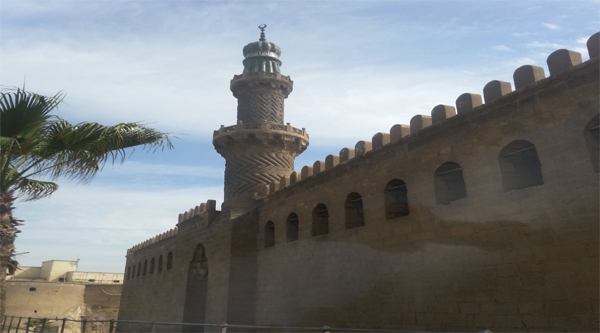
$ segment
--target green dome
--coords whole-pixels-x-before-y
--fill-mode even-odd
[[[267,42],[264,33],[265,24],[258,27],[261,29],[261,35],[260,40],[246,45],[243,49],[243,54],[245,59],[243,60],[244,68],[244,72],[255,72],[276,73],[280,73],[281,62],[279,58],[281,51],[280,47],[271,42]]]

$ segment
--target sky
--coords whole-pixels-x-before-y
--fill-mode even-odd
[[[53,113],[74,123],[87,121],[110,125],[122,122],[138,122],[172,135],[175,149],[152,152],[135,149],[123,164],[108,164],[89,185],[58,179],[59,190],[45,200],[16,202],[14,216],[25,221],[16,243],[19,263],[24,266],[38,266],[46,260],[79,260],[79,271],[124,272],[126,249],[176,226],[178,214],[214,198],[219,208],[223,200],[224,159],[212,149],[212,132],[220,127],[236,124],[236,101],[228,87],[231,79],[242,72],[242,47],[259,39],[258,25],[265,23],[267,40],[281,46],[282,73],[291,77],[295,87],[285,103],[285,121],[298,128],[305,128],[310,136],[309,149],[296,159],[295,171],[362,141],[370,141],[375,132],[387,132],[395,124],[408,124],[415,114],[428,115],[437,104],[455,105],[456,97],[466,92],[481,94],[486,83],[493,80],[512,82],[513,71],[523,65],[539,65],[548,73],[546,59],[551,52],[563,48],[581,52],[584,61],[589,59],[586,40],[600,29],[600,1],[158,1],[51,1],[3,0],[0,4],[0,84],[5,88],[25,85],[29,91],[52,96],[61,91],[67,94],[62,105]]]

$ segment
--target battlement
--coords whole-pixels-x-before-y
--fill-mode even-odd
[[[156,243],[176,236],[178,232],[178,228],[176,227],[174,228],[169,230],[163,233],[146,240],[146,241],[140,243],[127,250],[127,255],[131,254],[143,248],[145,248]]]
[[[178,219],[178,225],[190,221],[194,218],[199,217],[202,219],[206,216],[206,225],[211,223],[220,211],[216,210],[216,200],[207,200],[207,202],[199,205],[183,213],[179,214]],[[158,242],[175,237],[178,233],[179,228],[177,227],[158,235],[138,244],[127,250],[127,254],[129,254],[157,243]]]
[[[183,223],[196,217],[202,216],[210,213],[214,213],[218,212],[216,209],[216,200],[209,200],[205,203],[203,203],[183,213],[179,214],[178,223]]]
[[[522,93],[526,93],[538,86],[576,70],[581,67],[598,63],[600,50],[600,32],[591,36],[586,43],[590,59],[584,63],[581,54],[572,50],[560,49],[550,54],[547,59],[550,76],[546,76],[543,68],[531,65],[525,65],[518,68],[514,71],[513,78],[515,88],[513,92],[511,83],[497,80],[492,80],[483,87],[483,96],[473,93],[464,93],[457,98],[454,106],[440,104],[434,107],[429,115],[415,115],[410,121],[410,125],[395,124],[390,128],[389,133],[380,132],[375,134],[370,141],[358,141],[353,148],[344,148],[340,150],[339,155],[328,155],[324,161],[317,161],[311,166],[304,166],[300,172],[293,172],[288,176],[283,176],[278,180],[264,186],[260,193],[263,198],[279,190],[347,162],[353,159],[361,157],[390,144],[414,137],[427,130],[441,130],[440,126],[446,124],[448,119],[454,117],[461,117],[471,113],[481,111],[488,107],[493,107],[509,101],[514,97]]]

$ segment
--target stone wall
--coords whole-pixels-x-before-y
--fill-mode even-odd
[[[197,249],[200,244],[204,247],[208,266],[206,278],[209,286],[205,295],[206,312],[203,319],[212,323],[221,323],[226,321],[229,278],[231,233],[230,218],[215,210],[214,202],[211,202],[210,208],[206,211],[185,213],[180,216],[177,233],[173,236],[129,251],[126,265],[124,286],[119,315],[120,320],[140,320],[170,322],[184,322],[184,306],[189,293],[193,294],[187,286],[188,274]],[[148,328],[138,325],[119,324],[119,332],[138,331]],[[157,326],[156,331],[174,331],[172,326]],[[166,268],[168,253],[172,253],[173,259],[171,269]],[[163,255],[163,271],[158,272],[158,258]],[[131,275],[127,279],[129,267],[135,267],[135,276]],[[150,274],[150,263],[155,258],[155,270]],[[145,275],[143,268],[144,262],[149,262]],[[142,267],[140,275],[138,267]],[[175,331],[180,330],[177,326]]]
[[[177,231],[168,232],[133,247],[129,252],[119,319],[270,325],[286,325],[457,331],[488,329],[495,331],[598,331],[599,232],[598,153],[599,68],[597,51],[585,64],[572,51],[560,50],[549,56],[550,77],[546,78],[541,67],[523,66],[514,72],[514,93],[509,82],[492,81],[483,88],[484,96],[469,93],[459,96],[455,106],[437,105],[429,115],[416,115],[409,125],[394,125],[388,133],[376,133],[371,141],[359,141],[353,149],[346,148],[261,189],[262,195],[255,208],[240,216],[231,216],[231,211],[218,212],[211,201],[180,215]],[[152,260],[172,252],[172,269],[149,273]],[[140,331],[141,326],[119,326],[120,331]],[[598,33],[594,42],[589,50],[598,50]]]
[[[85,285],[79,284],[30,281],[7,281],[7,304],[6,311],[7,315],[16,316],[38,318],[63,318],[79,320],[81,315],[85,315],[84,295]],[[80,326],[74,323],[69,323],[66,327],[68,332]]]
[[[596,58],[565,72],[505,96],[500,100],[452,117],[391,143],[306,178],[267,196],[259,207],[258,266],[256,312],[256,324],[408,329],[452,331],[458,330],[598,331],[598,172],[593,169],[593,158],[586,146],[586,131],[598,116],[598,62]],[[518,168],[500,170],[502,161],[522,149],[536,153],[541,167],[541,183],[518,189],[506,189]],[[407,191],[408,211],[395,217],[386,213],[386,186],[393,180],[401,180]],[[438,181],[444,171],[439,168],[449,161],[462,170],[464,197],[450,201],[442,199],[454,185]],[[322,224],[323,217],[313,212],[319,204],[325,204],[328,216],[328,233],[313,237],[313,223]],[[365,225],[353,223],[359,210],[348,203],[350,193],[359,193]],[[524,140],[534,145],[506,151],[515,142],[522,145]],[[526,182],[536,178],[532,173],[515,182]],[[271,235],[270,221],[274,227],[274,245],[270,247]],[[291,213],[298,220],[289,222]]]

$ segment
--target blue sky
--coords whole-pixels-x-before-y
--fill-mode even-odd
[[[47,200],[16,203],[15,217],[26,221],[17,241],[17,252],[30,252],[17,257],[22,265],[38,265],[48,259],[80,260],[79,270],[123,272],[126,249],[176,225],[178,214],[212,198],[222,203],[224,160],[211,148],[212,130],[236,123],[236,101],[229,89],[229,80],[242,72],[242,47],[259,38],[258,24],[267,23],[266,38],[282,47],[282,73],[292,77],[294,90],[286,101],[285,119],[296,127],[308,129],[311,144],[306,152],[296,159],[296,170],[370,138],[377,132],[387,132],[395,124],[408,124],[414,114],[428,114],[436,104],[452,105],[462,92],[480,93],[487,82],[497,80],[512,82],[512,73],[523,64],[537,65],[547,70],[546,57],[561,47],[580,52],[585,60],[589,59],[585,43],[590,36],[600,30],[599,1],[179,1],[4,1],[0,5],[0,85],[21,86],[25,80],[28,90],[51,96],[62,89],[68,95],[56,114],[72,122],[93,121],[108,125],[135,120],[177,136],[174,150],[151,154],[137,149],[123,165],[110,165],[88,186],[58,179],[61,188]]]

